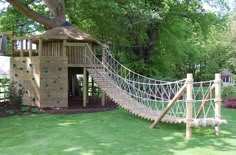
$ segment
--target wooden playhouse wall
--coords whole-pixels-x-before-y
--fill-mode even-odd
[[[12,57],[10,60],[10,71],[11,81],[14,82],[16,87],[24,88],[23,104],[28,105],[36,106],[40,106],[40,80],[39,61],[38,57],[30,57],[32,58],[26,57]]]
[[[68,70],[67,63],[68,59],[69,58],[65,57],[60,56],[62,57],[41,57],[40,60],[40,88],[41,106],[44,107],[67,107],[68,105]]]
[[[17,87],[23,87],[25,92],[23,99],[23,104],[27,105],[31,105],[41,107],[68,107],[68,76],[67,57],[40,57],[11,57],[11,80],[16,82]]]

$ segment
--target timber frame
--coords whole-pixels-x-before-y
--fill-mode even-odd
[[[91,67],[90,63],[86,60],[86,54],[88,49],[92,49],[96,53],[96,48],[100,48],[102,44],[98,44],[98,41],[94,41],[91,37],[87,40],[83,35],[81,38],[85,38],[81,40],[71,37],[66,34],[51,34],[46,32],[45,34],[41,35],[28,36],[12,37],[11,40],[12,49],[10,63],[10,73],[11,81],[14,81],[17,85],[17,87],[22,87],[25,91],[23,99],[23,104],[27,105],[31,105],[41,107],[68,107],[69,91],[76,88],[69,88],[70,86],[75,87],[75,83],[69,84],[69,82],[75,82],[75,80],[68,80],[73,77],[76,76],[68,73],[69,68],[80,68],[83,72],[83,79],[84,84],[83,91],[83,106],[86,107],[88,102],[88,73],[85,69]],[[101,100],[103,107],[105,104],[104,94]],[[67,27],[63,27],[59,30],[68,30]]]

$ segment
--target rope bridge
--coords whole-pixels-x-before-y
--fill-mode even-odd
[[[87,69],[90,74],[105,93],[119,105],[130,112],[140,117],[154,121],[150,128],[154,128],[160,121],[170,123],[186,123],[186,137],[191,137],[191,127],[208,126],[215,126],[216,133],[219,134],[220,130],[219,125],[227,123],[226,120],[222,120],[220,111],[221,103],[221,82],[220,75],[216,73],[216,78],[215,80],[200,82],[194,82],[191,74],[188,74],[186,79],[178,80],[180,81],[171,82],[158,80],[143,76],[127,68],[116,60],[112,55],[107,48],[103,48],[103,55],[102,60],[99,60],[92,51],[88,45],[87,47],[86,57],[93,67]]]

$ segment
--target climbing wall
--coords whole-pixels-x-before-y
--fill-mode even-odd
[[[41,106],[44,107],[67,107],[68,105],[68,69],[67,64],[68,58],[66,57],[41,57],[40,60],[40,96]]]
[[[26,58],[28,57],[12,57],[10,60],[10,71],[11,81],[14,81],[16,87],[24,89],[23,104],[27,105],[40,106],[40,85],[39,66],[39,61],[38,57]]]

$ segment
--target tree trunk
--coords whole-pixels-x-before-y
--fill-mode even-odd
[[[27,6],[23,4],[20,0],[5,0],[9,3],[18,11],[25,16],[47,27],[47,29],[51,29],[62,25],[66,20],[65,13],[65,7],[64,0],[44,0],[49,9],[50,15],[50,17],[43,16],[34,11]]]
[[[148,62],[149,59],[156,44],[158,35],[158,23],[154,24],[153,23],[149,25],[146,31],[147,37],[148,37],[146,42],[145,45],[146,46],[137,46],[137,45],[142,45],[139,40],[139,36],[134,37],[135,43],[136,45],[135,45],[136,47],[133,48],[133,51],[137,54],[143,57],[145,62]]]

